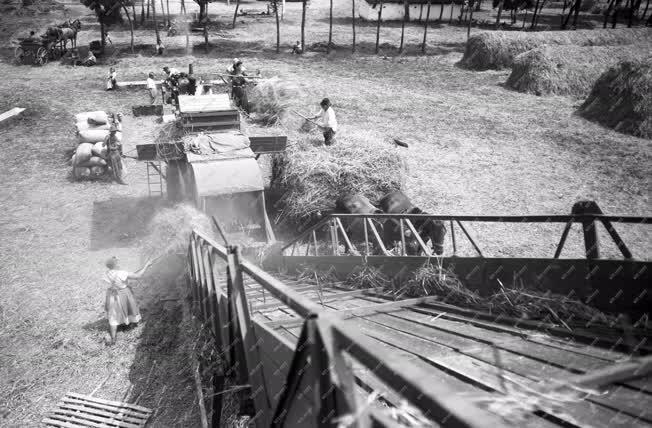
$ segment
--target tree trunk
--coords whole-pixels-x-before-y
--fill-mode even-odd
[[[148,19],[149,21],[150,15],[150,0],[147,0],[147,8],[146,19]]]
[[[629,0],[628,19],[627,27],[630,28],[632,27],[634,15],[634,4],[633,0]]]
[[[356,13],[355,0],[352,0],[352,48],[352,52],[355,52],[356,48],[356,29],[355,25]]]
[[[308,0],[303,0],[302,5],[302,11],[301,32],[301,47],[302,51],[305,51],[305,25],[306,21],[307,3]]]
[[[185,5],[185,0],[181,0],[180,5],[180,14],[186,15],[187,13]]]
[[[204,23],[207,17],[207,11],[208,5],[207,0],[200,0],[199,3],[200,10],[198,19],[200,23]]]
[[[101,44],[102,50],[104,49],[106,41],[105,40],[105,29],[103,21],[103,17],[100,17],[100,24],[101,40]]]
[[[129,12],[123,2],[121,5],[122,6],[129,23],[130,27],[130,37],[131,35],[130,42],[131,52],[133,55],[134,51],[134,29],[133,22],[129,14]],[[134,12],[134,20],[135,18],[135,10]],[[133,7],[133,2],[132,5]]]
[[[330,0],[329,5],[329,35],[327,49],[327,54],[330,53],[332,41],[332,37],[333,17],[333,0]]]
[[[158,45],[160,42],[160,37],[156,13],[156,9],[155,5],[157,1],[153,0],[151,2],[152,9],[152,13],[154,24],[156,37],[157,43]]]
[[[171,25],[170,14],[169,4],[169,0],[166,0],[166,10],[167,16],[168,26]]]
[[[438,22],[441,22],[443,17],[444,8],[444,4],[442,3],[440,3],[440,12],[438,20]]]
[[[426,21],[425,19],[424,32],[422,46],[422,53],[426,53],[427,34],[428,28],[430,21],[431,1],[432,0],[429,0],[427,6]]]
[[[536,0],[535,6],[532,18],[531,27],[529,28],[533,29],[535,28],[536,22],[537,12],[540,2],[540,0]],[[527,12],[527,9],[526,10]]]
[[[646,2],[646,6],[642,15],[641,20],[644,20],[649,8],[650,0],[647,0]]]
[[[582,0],[576,0],[576,6],[574,15],[573,20],[573,28],[576,29],[577,27],[578,19],[581,6]]]
[[[495,28],[498,29],[500,25],[500,22],[502,14],[504,4],[504,0],[500,0],[498,7],[498,10],[496,19]]]
[[[564,0],[564,2],[560,18],[560,29],[563,29],[564,27],[564,22],[565,12],[568,5],[567,4],[568,0]]]
[[[524,9],[524,14],[522,22],[522,29],[524,30],[526,23],[528,12],[528,8]]]
[[[471,29],[473,17],[474,7],[473,0],[470,0],[469,5],[469,10],[470,10],[469,14],[469,18],[467,30],[467,41],[470,36]]]
[[[375,53],[378,54],[379,50],[379,43],[380,31],[382,16],[382,10],[383,6],[382,1],[382,0],[378,3],[377,4],[379,8],[377,24],[376,41],[375,49]]]
[[[141,3],[141,10],[140,25],[142,26],[144,25],[145,17],[145,0],[142,0]]]
[[[403,53],[404,41],[404,37],[405,23],[409,16],[409,6],[406,0],[403,0],[404,4],[404,15],[402,21],[401,32],[401,36],[399,49],[399,53]]]
[[[455,1],[451,0],[450,7],[451,8],[449,20],[449,24],[451,24],[453,20],[453,16],[454,2]]]
[[[236,0],[236,5],[233,18],[232,27],[235,28],[237,16],[239,8],[240,2],[239,4],[239,0]]]
[[[137,16],[137,15],[135,7],[135,3],[133,0],[131,6],[133,17],[134,25],[136,24]]]
[[[566,28],[573,13],[575,9],[576,3],[577,5],[577,0],[575,0],[569,7],[568,15],[566,15],[561,28],[564,29]]]
[[[280,26],[279,13],[278,0],[274,0],[275,8],[276,28],[276,33],[277,37],[276,44],[276,53],[280,53]]]

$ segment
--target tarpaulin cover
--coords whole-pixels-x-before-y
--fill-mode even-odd
[[[237,131],[231,132],[209,133],[201,133],[197,135],[190,135],[183,138],[184,146],[186,150],[187,159],[190,163],[239,158],[252,158],[256,156],[250,148],[250,142],[248,137]]]
[[[199,197],[257,191],[264,191],[264,184],[262,174],[259,166],[256,160],[252,158],[239,158],[241,159],[221,160],[210,162],[191,163],[198,198]]]

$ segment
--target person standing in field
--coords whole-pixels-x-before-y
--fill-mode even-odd
[[[113,90],[117,89],[117,73],[114,67],[110,67],[109,74],[107,78],[107,86],[106,90]]]
[[[154,79],[154,73],[150,72],[148,75],[147,84],[147,88],[150,99],[150,103],[151,105],[155,104],[155,103],[157,96],[157,90],[156,83]]]
[[[104,281],[110,285],[106,292],[105,307],[109,324],[110,345],[116,344],[117,330],[120,325],[136,324],[141,321],[141,315],[136,301],[128,281],[142,279],[146,271],[153,264],[149,259],[143,267],[134,273],[123,270],[120,270],[118,260],[115,256],[106,261],[106,266],[108,270],[105,274]]]
[[[332,145],[335,141],[338,125],[336,118],[336,116],[329,98],[325,98],[320,102],[321,109],[318,113],[309,119],[319,119],[317,124],[323,132],[324,140],[324,144],[328,146]]]

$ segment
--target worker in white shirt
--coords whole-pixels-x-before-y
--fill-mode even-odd
[[[338,126],[335,113],[328,98],[324,98],[320,103],[321,109],[317,114],[309,119],[319,119],[318,125],[323,132],[325,141],[324,144],[328,146],[332,145],[335,141],[335,137]]]
[[[155,104],[155,103],[157,96],[157,90],[156,83],[154,79],[154,73],[150,72],[148,75],[147,84],[147,89],[150,99],[150,103],[151,105]]]

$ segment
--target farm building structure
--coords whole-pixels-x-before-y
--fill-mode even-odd
[[[392,21],[403,20],[407,12],[407,21],[425,21],[428,13],[428,0],[409,0],[405,2],[401,0],[389,0],[385,1],[371,0],[366,0],[358,3],[358,16],[364,20],[371,21],[377,21],[379,8],[382,4],[382,10],[381,21]],[[444,1],[442,0],[432,0],[430,10],[430,20],[434,20],[441,16],[448,18],[451,16],[451,10],[454,17],[458,17],[463,4],[463,0]]]

